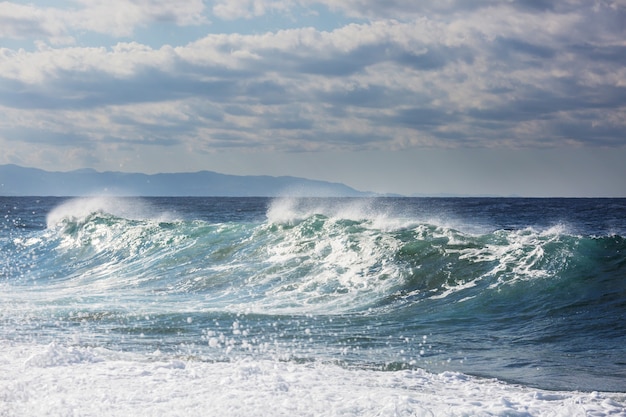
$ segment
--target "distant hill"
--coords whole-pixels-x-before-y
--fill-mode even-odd
[[[343,184],[312,180],[287,176],[274,177],[270,176],[245,176],[227,175],[209,171],[203,171],[192,173],[168,173],[148,175],[139,173],[101,172],[90,169],[84,169],[66,172],[52,172],[9,164],[0,166],[0,196],[76,196],[97,195],[134,196],[266,196],[270,197],[287,195],[302,196],[364,196],[372,194],[358,191]]]

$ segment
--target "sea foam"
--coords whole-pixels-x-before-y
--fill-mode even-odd
[[[74,198],[64,202],[50,211],[46,218],[47,227],[52,228],[64,221],[78,221],[96,213],[104,213],[121,218],[132,220],[142,220],[169,221],[173,220],[172,215],[166,212],[157,212],[144,200],[140,198],[126,198],[102,196],[93,196],[95,197]]]
[[[431,373],[421,370],[400,371],[350,370],[334,365],[321,363],[302,364],[246,359],[233,362],[210,363],[180,359],[121,354],[103,360],[89,348],[23,345],[19,346],[3,346],[0,364],[0,415],[39,416],[152,416],[161,415],[190,417],[212,415],[245,416],[539,416],[626,416],[625,394],[587,393],[539,390],[503,383],[493,379],[479,379],[455,372]]]

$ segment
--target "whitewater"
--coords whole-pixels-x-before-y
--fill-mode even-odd
[[[0,197],[0,416],[209,416],[626,416],[626,199],[384,198],[116,198]]]

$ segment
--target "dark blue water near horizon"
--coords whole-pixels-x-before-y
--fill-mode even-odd
[[[96,347],[129,352],[155,352],[202,361],[229,361],[250,357],[299,363],[326,362],[353,369],[452,371],[545,389],[626,392],[626,199],[420,198],[114,198],[0,197],[0,339]]]

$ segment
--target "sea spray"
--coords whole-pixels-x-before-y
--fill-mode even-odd
[[[132,220],[143,220],[150,219],[164,222],[174,220],[172,213],[165,211],[161,211],[147,203],[147,200],[139,198],[127,198],[104,196],[100,197],[94,195],[93,197],[75,198],[69,199],[50,210],[46,217],[46,223],[48,228],[52,228],[65,221],[71,221],[75,222],[94,214],[102,213],[121,218]]]

